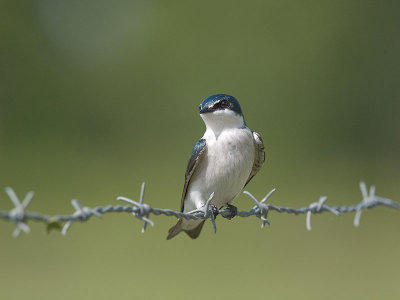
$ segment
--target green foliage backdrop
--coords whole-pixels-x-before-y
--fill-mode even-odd
[[[267,163],[247,188],[260,199],[274,186],[278,190],[270,200],[276,204],[300,207],[327,195],[329,204],[351,204],[360,201],[358,181],[376,184],[379,195],[399,201],[400,133],[400,32],[399,3],[395,1],[81,1],[44,0],[30,1],[3,1],[0,6],[0,187],[13,186],[20,196],[32,188],[37,193],[29,209],[54,214],[73,212],[69,201],[75,197],[88,206],[114,204],[117,196],[138,197],[141,181],[147,181],[146,199],[152,206],[178,209],[186,164],[193,145],[205,129],[197,113],[198,104],[211,93],[227,93],[239,98],[249,127],[263,135],[267,151]],[[400,234],[400,219],[397,211],[379,208],[363,214],[360,228],[352,228],[352,216],[321,215],[313,218],[313,231],[306,232],[304,216],[271,215],[271,227],[260,231],[258,219],[217,219],[218,233],[214,235],[208,223],[198,240],[193,241],[182,235],[171,241],[165,241],[167,230],[174,222],[173,218],[157,217],[155,226],[142,235],[138,221],[126,215],[111,215],[73,226],[65,238],[57,233],[47,234],[42,224],[31,223],[32,233],[11,239],[12,224],[0,222],[0,290],[3,299],[131,299],[135,297],[167,299],[202,299],[208,295],[238,299],[250,297],[313,299],[392,299],[398,297]],[[240,210],[254,205],[242,194],[235,202]],[[0,195],[0,209],[12,208],[4,193]]]

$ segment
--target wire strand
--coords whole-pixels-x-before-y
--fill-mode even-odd
[[[126,197],[118,197],[117,200],[126,202],[130,205],[119,205],[97,206],[93,208],[82,206],[78,200],[74,199],[71,202],[75,212],[68,215],[58,215],[52,216],[36,212],[27,211],[26,208],[33,198],[34,193],[29,191],[21,202],[13,189],[8,187],[4,190],[15,207],[9,211],[0,210],[0,219],[13,222],[16,226],[12,234],[13,237],[17,237],[21,232],[28,233],[31,231],[26,221],[32,220],[45,223],[51,228],[51,226],[59,227],[63,224],[61,231],[64,236],[67,233],[72,224],[76,222],[85,222],[91,219],[92,216],[101,217],[105,214],[110,213],[129,213],[143,222],[142,232],[145,232],[147,225],[154,226],[154,222],[150,219],[150,215],[158,216],[160,215],[173,216],[177,218],[194,219],[211,219],[214,233],[216,233],[216,224],[214,215],[210,204],[215,193],[211,194],[206,204],[203,208],[187,213],[176,211],[169,209],[153,208],[144,202],[145,183],[142,183],[139,202],[133,200]],[[379,206],[385,206],[396,210],[400,210],[400,203],[381,197],[375,195],[375,187],[371,186],[368,191],[365,183],[361,181],[360,186],[362,199],[358,204],[347,206],[330,206],[326,204],[327,197],[325,196],[305,207],[297,208],[273,205],[266,202],[275,193],[275,189],[272,190],[260,201],[248,191],[242,192],[253,200],[256,205],[248,211],[238,211],[236,215],[240,217],[249,217],[254,216],[260,219],[262,229],[266,224],[271,224],[267,218],[269,211],[281,213],[296,214],[306,214],[306,228],[311,231],[311,215],[314,214],[328,212],[338,215],[342,213],[355,213],[354,226],[359,226],[361,217],[362,211]],[[232,213],[229,209],[224,209],[219,211],[220,216],[230,219]]]

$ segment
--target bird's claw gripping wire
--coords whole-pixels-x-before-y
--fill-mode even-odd
[[[229,220],[233,219],[237,214],[238,212],[238,210],[236,206],[229,204],[227,204],[227,210],[228,212],[224,217],[228,219]]]

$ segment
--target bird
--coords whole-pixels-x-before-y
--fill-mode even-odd
[[[237,208],[231,204],[237,196],[261,168],[265,160],[265,154],[263,141],[260,135],[247,127],[238,99],[226,94],[214,94],[203,100],[199,107],[199,113],[205,124],[206,130],[202,138],[198,140],[192,151],[185,174],[185,181],[181,201],[181,212],[186,213],[203,208],[212,193],[214,193],[211,203],[214,215],[218,214],[218,210],[225,206],[231,213],[231,218],[237,214]],[[195,239],[200,235],[205,219],[189,220],[180,218],[176,224],[169,229],[167,240],[171,239],[181,232],[185,232],[190,238]]]

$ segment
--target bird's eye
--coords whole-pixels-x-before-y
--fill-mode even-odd
[[[228,100],[224,99],[220,101],[220,103],[221,107],[225,108],[229,106],[229,104]]]

